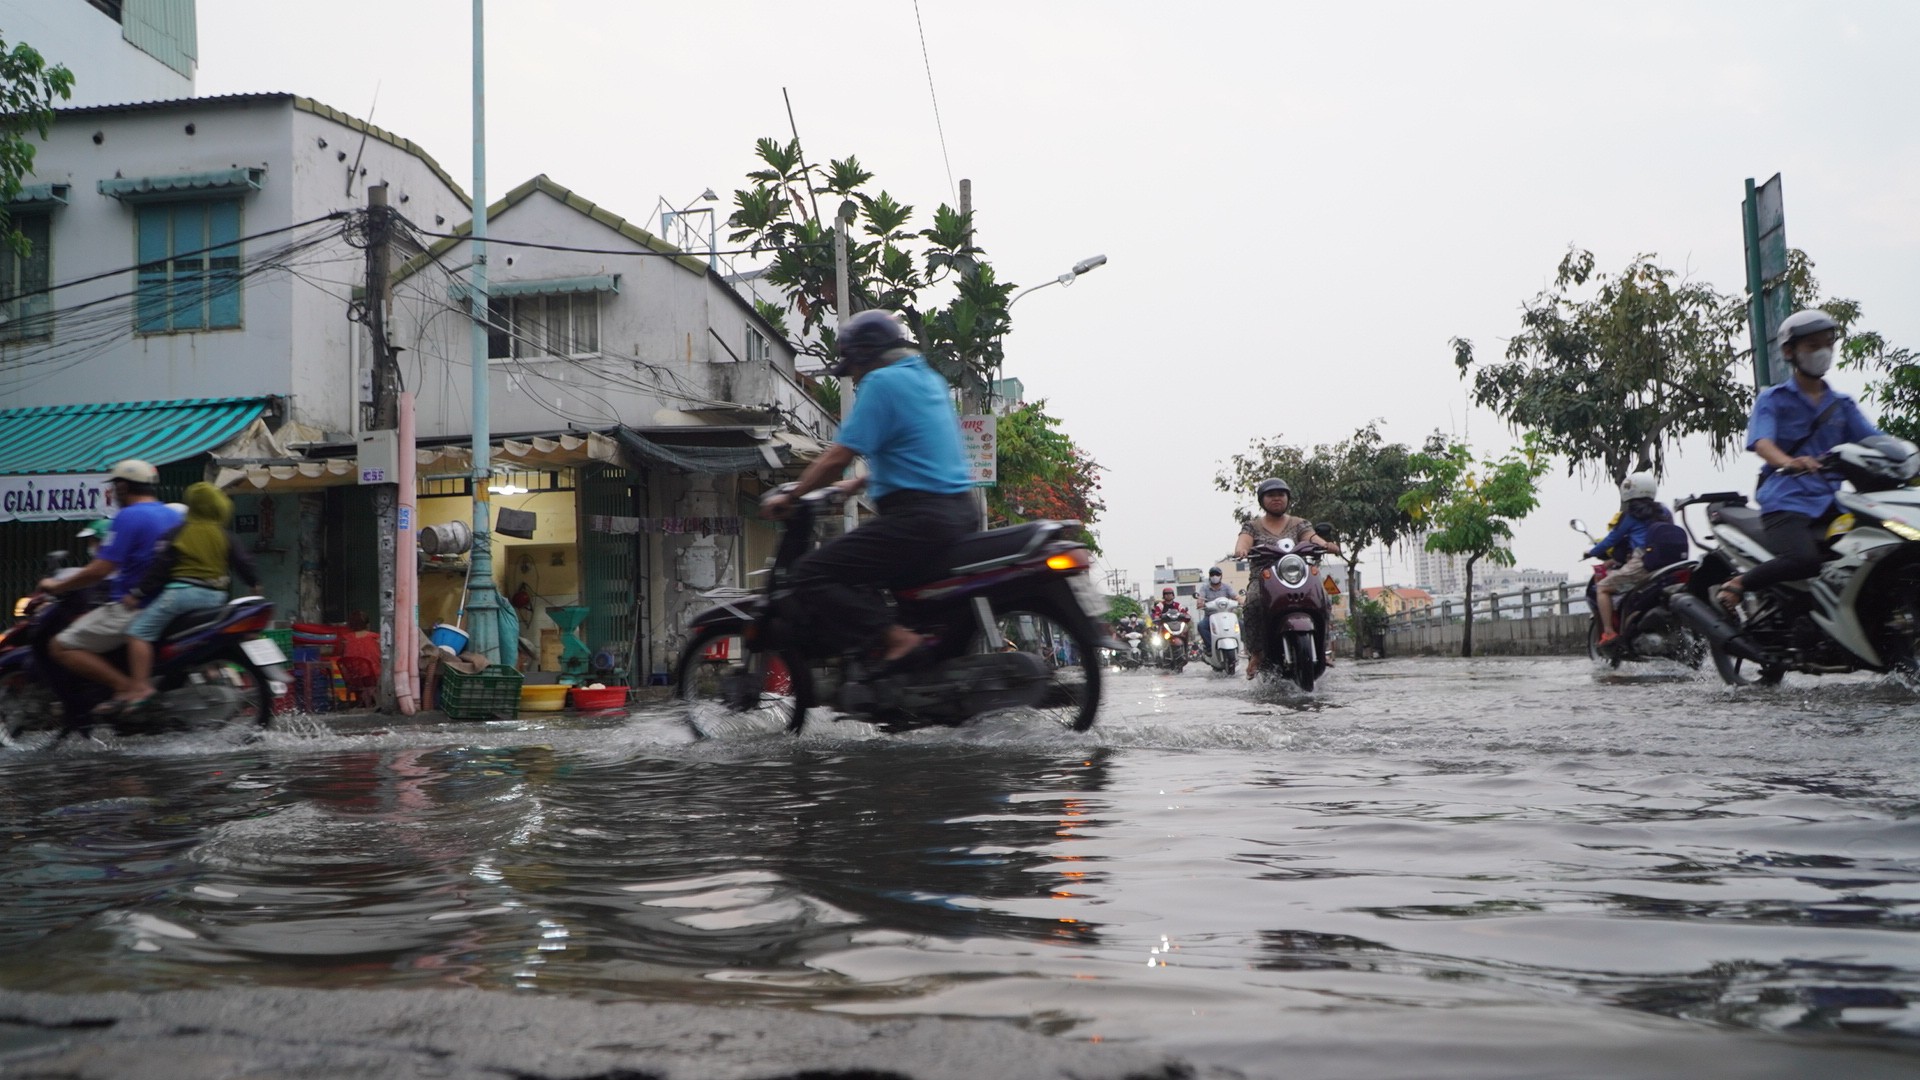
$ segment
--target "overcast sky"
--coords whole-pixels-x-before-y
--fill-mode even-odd
[[[756,136],[787,136],[786,87],[811,161],[856,154],[924,222],[962,176],[973,179],[980,240],[1004,278],[1036,285],[1095,252],[1112,261],[1069,288],[1050,287],[1019,301],[1006,364],[1107,470],[1100,536],[1110,561],[1141,583],[1157,561],[1200,566],[1228,550],[1237,525],[1210,480],[1222,461],[1257,436],[1310,444],[1340,439],[1372,417],[1408,444],[1438,427],[1493,452],[1517,441],[1494,416],[1469,408],[1446,342],[1459,334],[1496,353],[1571,242],[1616,269],[1640,251],[1730,292],[1744,283],[1739,205],[1743,181],[1783,172],[1788,242],[1811,253],[1828,292],[1861,300],[1868,324],[1908,346],[1920,341],[1920,97],[1911,86],[1920,4],[1904,2],[1285,3],[1161,3],[920,0],[937,120],[912,0],[657,4],[612,0],[495,0],[488,4],[488,190],[495,196],[539,172],[638,222],[657,205],[742,186]],[[285,90],[309,96],[422,143],[465,186],[470,180],[470,4],[464,0],[330,0],[325,6],[199,0],[200,93]],[[1568,517],[1605,520],[1615,497],[1559,469],[1515,546],[1521,564],[1570,571],[1580,567]],[[1697,451],[1683,456],[1663,495],[1752,482],[1752,458],[1718,467]]]

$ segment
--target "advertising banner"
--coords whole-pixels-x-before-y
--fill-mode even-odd
[[[966,456],[970,476],[975,486],[993,486],[997,481],[997,415],[969,415],[961,417],[962,447]]]

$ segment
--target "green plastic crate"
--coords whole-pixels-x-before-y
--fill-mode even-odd
[[[494,665],[479,674],[467,674],[451,669],[443,669],[440,680],[439,707],[450,720],[480,720],[517,719],[523,676],[517,669],[503,665]]]
[[[261,636],[276,643],[279,647],[283,656],[292,657],[292,629],[278,628],[268,628],[260,632]]]

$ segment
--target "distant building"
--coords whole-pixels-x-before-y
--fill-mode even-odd
[[[1426,550],[1426,541],[1431,533],[1423,532],[1414,537],[1410,546],[1416,585],[1434,595],[1447,594],[1459,594],[1465,591],[1466,556],[1448,555]],[[1483,560],[1475,566],[1476,584],[1491,571],[1502,568],[1488,566]],[[1504,548],[1508,546],[1503,540],[1499,545]]]
[[[1493,592],[1513,592],[1523,589],[1542,590],[1553,589],[1568,582],[1568,576],[1563,572],[1524,568],[1491,567],[1476,573],[1475,594]]]
[[[1432,605],[1434,597],[1423,589],[1398,586],[1365,587],[1362,591],[1366,598],[1381,603],[1389,616],[1405,611],[1422,609]]]

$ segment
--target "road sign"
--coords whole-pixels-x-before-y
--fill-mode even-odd
[[[1793,311],[1794,299],[1785,276],[1788,264],[1788,249],[1784,232],[1784,211],[1781,175],[1777,173],[1757,188],[1753,180],[1747,180],[1743,210],[1748,276],[1750,338],[1754,360],[1756,389],[1763,389],[1772,384],[1777,374],[1783,376],[1787,369],[1774,338],[1782,321]]]

